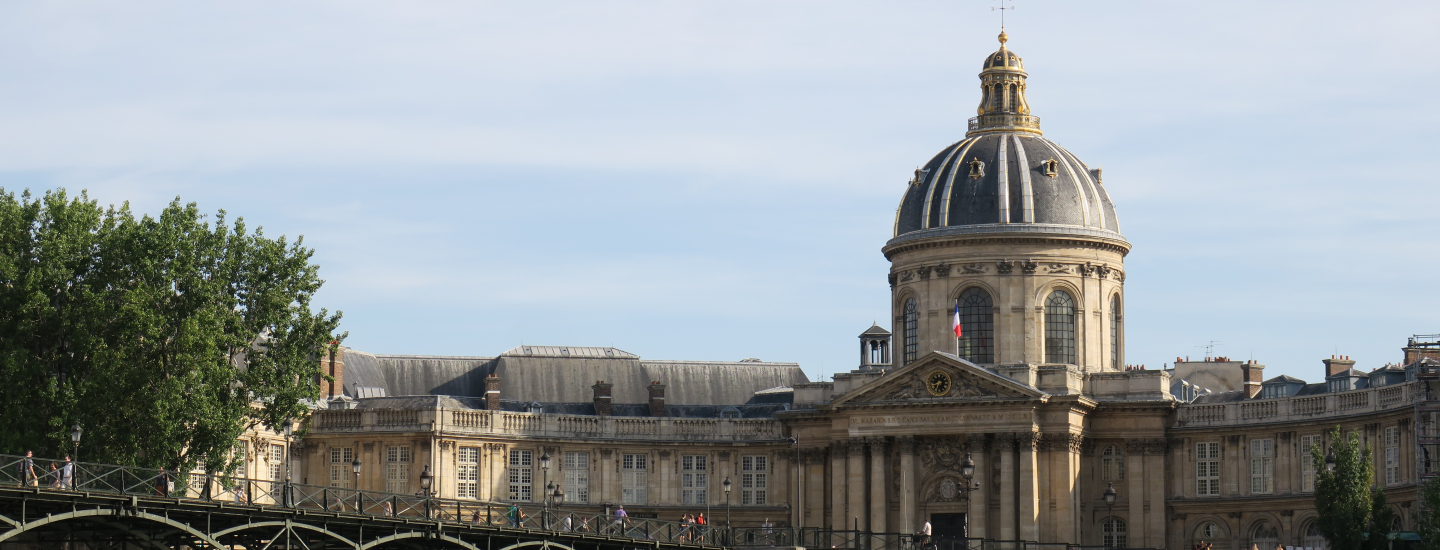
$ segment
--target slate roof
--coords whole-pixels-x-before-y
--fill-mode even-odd
[[[1289,384],[1306,384],[1306,381],[1287,375],[1281,375],[1264,382],[1264,384],[1276,384],[1280,383]]]

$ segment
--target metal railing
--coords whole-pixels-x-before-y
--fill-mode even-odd
[[[0,454],[0,485],[46,491],[103,493],[271,507],[381,517],[417,518],[458,524],[628,538],[656,542],[716,546],[733,539],[725,528],[633,517],[617,517],[611,514],[536,504],[523,505],[442,498],[206,474],[202,472],[173,472],[157,469],[82,462],[67,464],[60,460]]]

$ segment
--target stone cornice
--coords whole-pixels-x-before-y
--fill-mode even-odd
[[[906,234],[892,239],[881,249],[887,260],[893,261],[895,254],[923,249],[986,244],[1028,244],[1074,246],[1104,250],[1127,255],[1130,249],[1130,244],[1122,239],[1110,238],[1099,235],[1068,235],[1048,233],[999,233],[995,232],[975,233],[952,233],[941,231],[936,232],[921,231]],[[943,228],[949,230],[958,228]]]

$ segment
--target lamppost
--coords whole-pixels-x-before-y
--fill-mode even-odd
[[[70,435],[73,445],[72,461],[70,465],[71,471],[70,481],[71,487],[67,487],[73,490],[77,484],[78,478],[78,448],[83,432],[81,425],[77,421],[72,427]]]
[[[973,481],[975,470],[975,463],[972,458],[971,454],[967,452],[961,464],[961,474],[964,479],[964,483],[960,486],[960,490],[967,494],[967,502],[969,501],[968,494],[971,491],[979,488],[979,482]],[[968,539],[969,535],[968,525],[969,513],[965,515],[963,527],[964,531],[963,536]]]
[[[284,493],[283,497],[284,505],[288,507],[293,506],[293,493],[291,485],[292,481],[291,462],[291,453],[293,430],[293,423],[289,418],[284,421],[283,431],[286,443],[284,461],[285,459],[285,476]]]
[[[1107,483],[1107,487],[1102,496],[1107,506],[1107,517],[1102,525],[1102,542],[1106,542],[1106,546],[1110,548],[1114,548],[1116,540],[1113,532],[1110,532],[1110,541],[1103,541],[1105,533],[1106,526],[1112,523],[1111,515],[1113,517],[1113,507],[1116,497],[1116,492],[1113,487],[1113,482]]]
[[[732,482],[728,476],[722,481],[722,488],[726,497],[726,532],[725,539],[727,544],[732,540],[731,533],[731,518],[730,495],[732,487]]]
[[[361,503],[360,480],[361,469],[362,463],[357,456],[351,464],[355,478],[356,502],[356,511],[357,513],[361,512]]]
[[[551,523],[548,519],[548,510],[553,499],[553,495],[557,488],[555,483],[547,481],[542,499],[543,503],[542,516],[542,529],[549,529]]]
[[[1335,470],[1337,465],[1333,449],[1326,453],[1328,454],[1325,457],[1325,467],[1327,471],[1333,473]]]
[[[564,500],[564,492],[560,484],[556,484],[553,490],[549,495],[553,505],[557,508],[557,513],[564,512],[559,509]],[[572,530],[574,526],[564,523],[565,520],[561,519],[562,527],[567,531]]]
[[[436,492],[432,490],[434,477],[431,473],[429,464],[426,464],[423,469],[419,477],[421,488],[420,494],[425,497],[425,516],[427,519],[431,517],[431,499]]]
[[[542,496],[542,528],[548,527],[548,496],[553,487],[548,480],[548,473],[551,458],[547,450],[542,450],[542,454],[540,458],[542,469],[542,483],[546,491]]]

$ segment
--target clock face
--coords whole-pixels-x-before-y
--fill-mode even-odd
[[[933,396],[942,396],[946,394],[950,391],[952,385],[952,381],[949,374],[940,370],[934,370],[927,376],[925,381],[927,389]]]

